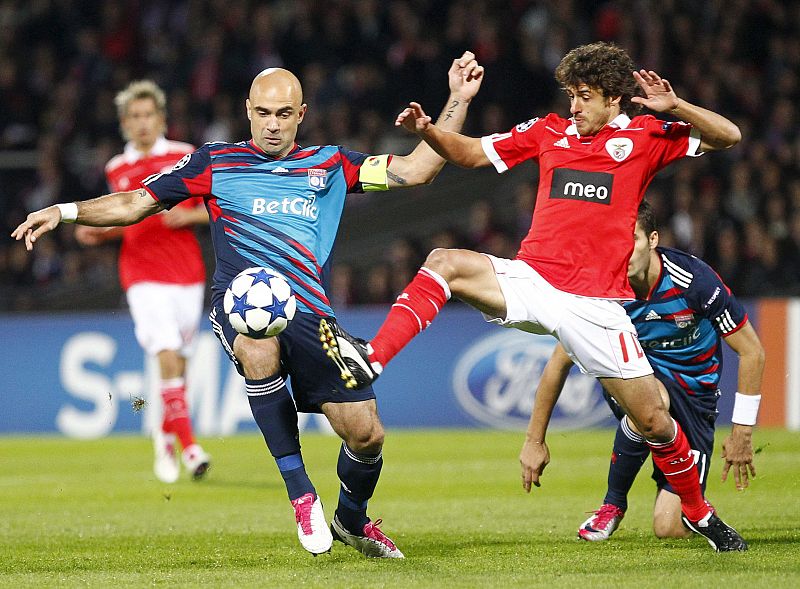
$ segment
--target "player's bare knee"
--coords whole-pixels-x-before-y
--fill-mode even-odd
[[[662,408],[652,408],[646,414],[637,416],[635,420],[636,429],[648,440],[653,442],[662,443],[671,441],[674,436],[675,431],[673,422],[666,409]]]
[[[456,273],[456,263],[454,259],[456,250],[441,248],[436,248],[429,253],[423,265],[426,268],[440,275],[448,281],[454,277]]]
[[[381,451],[383,444],[385,435],[383,427],[379,421],[373,421],[346,433],[345,438],[345,442],[349,448],[358,453],[371,454],[376,454]]]
[[[253,379],[260,379],[276,374],[279,370],[279,347],[275,338],[270,338],[259,340],[240,335],[234,342],[234,353],[244,369],[245,377]]]

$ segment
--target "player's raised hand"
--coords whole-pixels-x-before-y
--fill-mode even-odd
[[[535,442],[526,438],[521,451],[519,459],[521,465],[522,485],[525,491],[530,493],[532,484],[537,487],[541,487],[540,477],[550,461],[549,449],[546,442]]]
[[[477,93],[483,80],[484,68],[478,64],[473,53],[466,50],[460,58],[454,60],[448,72],[448,77],[450,92],[458,95],[467,100],[471,100]]]
[[[425,131],[432,122],[431,117],[425,114],[420,104],[415,102],[411,102],[408,107],[399,113],[395,122],[395,126],[402,126],[411,132],[417,133]]]
[[[11,237],[18,241],[24,238],[26,249],[31,252],[33,245],[39,236],[55,228],[61,220],[61,212],[59,208],[54,205],[43,209],[30,213],[24,222],[19,225],[11,234]]]
[[[642,105],[655,112],[668,112],[678,107],[678,98],[671,85],[668,80],[661,78],[656,72],[642,69],[638,72],[634,71],[633,76],[646,96],[644,97],[635,96],[631,98],[632,102]]]
[[[722,448],[723,468],[721,477],[723,482],[727,481],[729,470],[733,469],[734,479],[737,490],[743,490],[749,486],[749,479],[756,477],[756,471],[753,463],[752,430],[751,426],[743,426],[735,424],[732,433],[723,441]]]

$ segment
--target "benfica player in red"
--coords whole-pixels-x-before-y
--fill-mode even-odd
[[[636,338],[636,332],[620,302],[635,298],[627,278],[638,206],[652,178],[660,169],[680,158],[731,147],[741,139],[740,130],[727,118],[679,99],[668,81],[652,71],[637,70],[625,51],[609,43],[593,43],[569,51],[554,73],[570,100],[570,119],[552,113],[520,124],[509,131],[475,139],[439,129],[415,102],[397,118],[450,162],[469,168],[493,165],[499,173],[528,159],[538,162],[540,170],[537,199],[530,230],[513,261],[471,251],[438,249],[431,252],[416,277],[398,297],[383,325],[371,342],[354,339],[333,326],[321,325],[321,338],[351,387],[360,387],[375,380],[390,359],[433,320],[450,296],[456,296],[482,312],[489,322],[530,332],[553,334],[584,373],[599,378],[648,442],[654,460],[680,498],[684,522],[719,551],[744,550],[748,547],[740,535],[711,512],[703,497],[689,444],[681,428],[670,416],[658,392],[653,372]],[[684,122],[669,123],[650,115],[636,116],[642,106],[658,113],[668,113]],[[538,487],[538,473],[533,473],[532,482]]]
[[[178,440],[183,450],[181,457],[186,468],[194,479],[203,478],[209,466],[209,457],[195,441],[185,397],[186,358],[190,352],[203,310],[205,270],[200,248],[191,226],[209,221],[201,199],[195,199],[166,212],[152,216],[139,223],[125,227],[102,228],[76,225],[76,239],[86,245],[94,245],[112,239],[122,239],[119,261],[120,280],[127,297],[138,341],[146,353],[157,357],[161,377],[160,392],[163,403],[163,425],[154,431],[155,462],[153,471],[162,482],[173,483],[179,478],[180,466],[176,454]],[[106,166],[106,179],[113,192],[133,190],[148,176],[169,170],[184,156],[194,151],[193,145],[165,139],[166,101],[164,93],[154,82],[148,80],[133,82],[115,97],[122,133],[128,141],[123,152],[110,160]]]

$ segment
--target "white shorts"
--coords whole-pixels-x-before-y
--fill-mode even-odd
[[[151,356],[165,350],[179,351],[182,356],[187,357],[191,354],[193,342],[202,316],[204,297],[204,283],[186,285],[149,282],[142,282],[132,285],[127,291],[127,299],[135,328],[135,335],[141,347]]]
[[[621,304],[614,300],[579,296],[556,289],[524,261],[504,259],[486,255],[491,260],[506,303],[507,315],[504,319],[484,315],[488,322],[537,334],[552,334],[559,340],[570,357],[583,373],[593,377],[634,378],[654,373],[637,339],[635,329]]]

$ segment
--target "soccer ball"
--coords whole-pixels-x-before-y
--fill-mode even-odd
[[[284,277],[270,268],[260,267],[253,267],[240,272],[231,282],[224,295],[223,307],[232,326],[241,334],[257,339],[272,337],[282,332],[294,316],[296,309],[296,299],[289,284]]]

